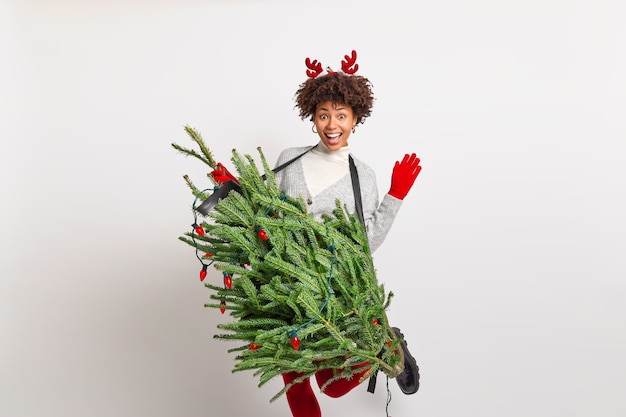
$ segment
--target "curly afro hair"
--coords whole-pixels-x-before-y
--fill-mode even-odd
[[[345,104],[351,107],[358,123],[363,123],[366,118],[370,116],[374,99],[372,91],[372,84],[367,78],[356,75],[347,75],[343,73],[337,72],[314,78],[310,78],[300,85],[295,95],[296,107],[299,107],[299,115],[303,121],[307,117],[313,120],[317,106],[322,103],[328,101],[338,104]]]

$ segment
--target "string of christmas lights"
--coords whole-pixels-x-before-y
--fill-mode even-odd
[[[307,326],[317,321],[319,317],[323,312],[334,293],[332,286],[333,272],[337,256],[333,256],[330,261],[330,269],[327,284],[329,289],[327,297],[319,309],[317,315],[306,322],[300,325],[296,329],[286,332],[295,351],[299,350],[300,344],[300,340],[298,336],[298,331]],[[199,196],[210,191],[216,192],[220,187],[216,186],[211,189],[204,189],[200,195],[196,196],[192,205],[194,221],[191,226],[192,227],[191,238],[196,248],[196,255],[202,266],[200,273],[200,280],[203,282],[207,275],[207,270],[214,262],[206,264],[200,255],[195,238],[196,235],[205,236],[205,231],[203,227],[198,224],[198,218],[196,209]],[[232,289],[232,275],[224,271],[223,274],[223,281],[225,288]],[[269,238],[266,232],[260,226],[255,226],[254,229],[260,239],[266,242]],[[331,253],[336,254],[336,248],[333,240],[328,249]],[[220,301],[220,312],[224,315],[226,305],[225,301]],[[253,343],[249,347],[250,350],[255,350],[261,347]],[[268,216],[271,212],[273,208],[270,204],[264,215]],[[211,253],[206,253],[203,257],[211,257]],[[283,193],[281,200],[285,201],[286,197]],[[376,319],[373,324],[378,324]]]

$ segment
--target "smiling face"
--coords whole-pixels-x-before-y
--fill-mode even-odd
[[[349,105],[334,103],[330,101],[326,101],[319,104],[316,108],[314,118],[314,123],[319,136],[328,149],[335,151],[340,149],[348,145],[348,139],[352,130],[357,123],[357,119],[354,115],[353,110]]]

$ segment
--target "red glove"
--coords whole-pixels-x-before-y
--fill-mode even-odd
[[[406,196],[413,185],[422,167],[419,166],[420,160],[414,152],[412,155],[406,154],[401,162],[396,161],[392,174],[391,185],[388,194],[403,201]]]
[[[238,184],[239,183],[236,177],[233,176],[222,164],[218,162],[218,169],[213,170],[210,174],[217,183],[220,184],[231,180]]]

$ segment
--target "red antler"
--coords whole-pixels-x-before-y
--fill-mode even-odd
[[[306,71],[307,76],[311,78],[315,78],[316,77],[323,72],[322,64],[316,60],[311,61],[307,56],[305,63],[308,69]]]
[[[358,69],[358,64],[356,64],[356,59],[357,55],[355,50],[353,50],[351,54],[351,56],[345,55],[345,60],[342,61],[342,71],[347,74],[354,74]]]

